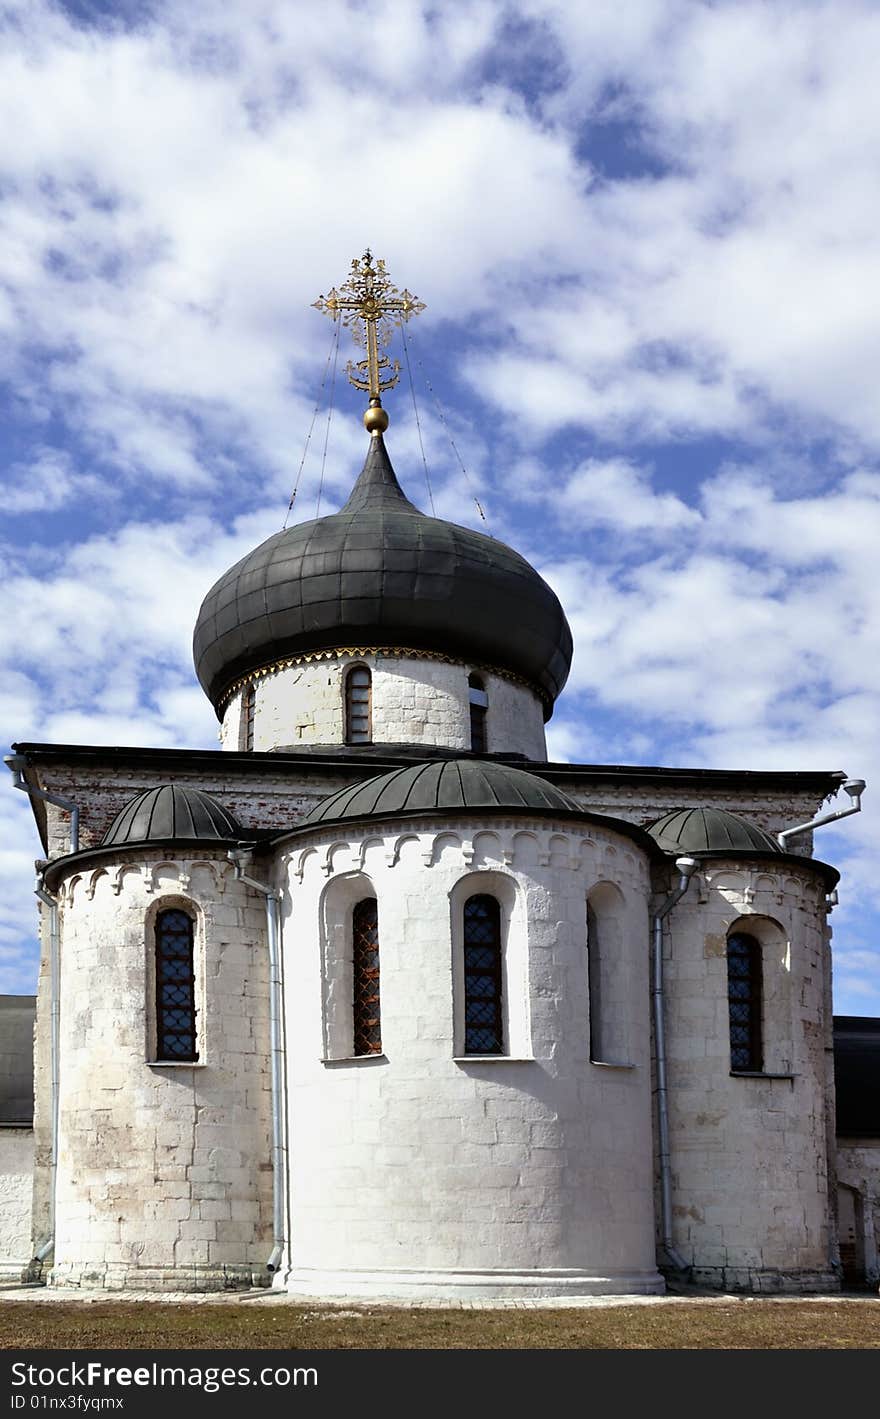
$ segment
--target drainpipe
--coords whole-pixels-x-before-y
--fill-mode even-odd
[[[49,910],[50,948],[49,954],[50,970],[50,1091],[51,1139],[49,1205],[49,1234],[36,1251],[31,1264],[32,1268],[40,1266],[54,1249],[55,1236],[57,1176],[59,1147],[60,1025],[60,967],[59,912],[57,899],[45,890],[41,874],[37,879],[34,893]]]
[[[785,850],[789,839],[805,832],[852,815],[861,811],[861,797],[866,787],[865,781],[860,779],[848,779],[841,785],[844,791],[853,801],[851,807],[818,816],[810,821],[782,831],[777,836],[778,841]]]
[[[675,1248],[673,1240],[672,1201],[667,1077],[663,985],[663,920],[687,891],[692,876],[698,865],[694,858],[684,856],[676,859],[675,865],[679,873],[679,884],[653,916],[653,987],[652,991],[657,1089],[657,1109],[661,1199],[661,1228],[663,1249],[675,1269],[682,1272],[688,1270],[687,1265]]]
[[[273,1156],[273,1248],[266,1265],[270,1273],[277,1270],[284,1252],[285,1238],[285,1174],[283,1109],[284,1059],[281,1024],[282,1006],[282,974],[279,908],[282,892],[263,883],[245,873],[242,865],[251,860],[252,854],[247,850],[230,850],[227,855],[233,865],[236,879],[253,888],[265,898],[270,981],[269,995]]]
[[[23,772],[27,762],[23,755],[9,755],[4,757],[4,762],[13,774],[13,787],[25,792],[32,798],[38,798],[68,811],[70,815],[70,853],[79,852],[79,806],[70,800],[28,784],[23,777]]]

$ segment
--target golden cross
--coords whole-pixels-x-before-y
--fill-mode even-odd
[[[400,291],[390,282],[383,259],[374,261],[369,248],[361,259],[353,259],[348,280],[338,289],[332,288],[327,296],[321,295],[313,306],[351,330],[355,343],[366,350],[366,358],[357,362],[349,361],[346,370],[350,383],[369,393],[370,408],[365,416],[365,423],[370,432],[382,432],[387,426],[387,414],[371,417],[370,410],[381,410],[381,392],[394,386],[399,380],[400,364],[379,353],[379,347],[388,345],[394,329],[426,307],[406,289]]]

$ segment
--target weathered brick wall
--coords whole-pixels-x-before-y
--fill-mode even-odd
[[[136,795],[158,784],[173,781],[209,792],[247,828],[291,829],[309,809],[336,790],[377,773],[369,760],[329,772],[305,762],[301,766],[288,762],[276,769],[264,760],[255,760],[246,773],[225,763],[221,752],[211,763],[188,766],[177,763],[126,766],[108,758],[105,763],[74,760],[67,764],[54,759],[40,767],[40,786],[80,805],[80,847],[96,847],[118,812]],[[706,807],[707,790],[698,787],[685,789],[647,778],[643,785],[615,784],[573,773],[570,777],[554,774],[553,782],[585,808],[644,826],[677,807]],[[819,801],[814,793],[762,792],[732,787],[712,792],[711,805],[739,813],[771,833],[810,819],[817,812]],[[50,858],[69,852],[69,814],[53,805],[45,804]],[[792,845],[792,850],[811,856],[810,835],[804,835]]]

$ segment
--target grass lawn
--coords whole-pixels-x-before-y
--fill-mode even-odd
[[[694,1301],[572,1309],[516,1310],[399,1309],[373,1306],[351,1309],[253,1303],[169,1304],[153,1302],[0,1302],[0,1349],[168,1348],[173,1349],[660,1349],[809,1349],[880,1348],[880,1299],[867,1299],[813,1302],[752,1300]]]

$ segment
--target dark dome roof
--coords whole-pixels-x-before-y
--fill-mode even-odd
[[[779,854],[784,851],[774,837],[746,819],[727,811],[713,808],[675,809],[651,824],[647,830],[666,852],[690,853],[694,852]]]
[[[193,788],[171,784],[167,784],[149,789],[129,801],[116,817],[104,836],[102,846],[120,845],[140,841],[184,840],[233,841],[245,836],[244,831],[234,818],[209,795]]]
[[[492,761],[457,759],[418,764],[386,773],[338,791],[316,805],[298,826],[377,816],[394,816],[456,810],[499,810],[545,814],[551,816],[577,814],[583,817],[583,811],[577,803],[544,779],[527,771]]]
[[[314,650],[373,644],[395,645],[445,654],[515,672],[541,689],[551,706],[567,679],[572,653],[571,633],[556,594],[521,555],[491,537],[421,513],[402,493],[381,436],[373,435],[361,475],[341,512],[303,523],[273,535],[224,574],[207,595],[200,610],[194,634],[194,657],[199,680],[216,709],[237,677],[280,659]]]

